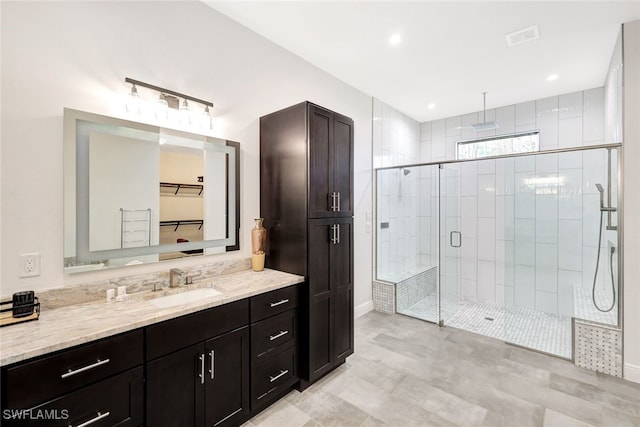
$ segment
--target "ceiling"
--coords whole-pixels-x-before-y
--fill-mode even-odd
[[[565,1],[561,2],[461,2],[297,1],[204,1],[213,8],[352,86],[377,98],[421,122],[482,110],[482,92],[487,92],[487,109],[601,86],[602,87],[621,23],[640,19],[640,1],[624,2]],[[534,25],[539,27],[539,39],[511,47],[507,45],[505,35]],[[400,35],[403,42],[392,46],[388,41],[394,33]],[[556,81],[546,81],[550,74],[558,74]]]

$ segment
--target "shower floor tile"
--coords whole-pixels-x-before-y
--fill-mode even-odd
[[[567,358],[571,358],[572,354],[571,331],[571,317],[546,313],[523,307],[503,307],[473,299],[442,296],[441,304],[442,314],[445,325],[506,341],[506,342]],[[430,295],[400,313],[409,316],[437,323],[439,319],[437,311],[437,300],[435,295]]]

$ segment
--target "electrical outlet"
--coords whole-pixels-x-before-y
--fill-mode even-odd
[[[19,257],[20,261],[19,268],[19,277],[25,277],[40,276],[40,253],[32,253],[30,254],[21,254]]]

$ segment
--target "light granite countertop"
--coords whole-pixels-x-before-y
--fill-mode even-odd
[[[107,337],[163,321],[303,282],[304,277],[273,270],[266,269],[262,272],[242,271],[208,278],[180,288],[166,289],[157,292],[149,291],[132,294],[129,300],[120,302],[108,302],[104,300],[41,311],[39,320],[0,328],[0,367],[95,340]],[[155,307],[150,301],[158,297],[204,287],[211,287],[223,293],[217,296],[199,300],[196,302],[164,308]]]

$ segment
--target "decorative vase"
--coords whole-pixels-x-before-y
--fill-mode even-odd
[[[252,242],[252,271],[260,271],[264,270],[266,242],[266,230],[263,225],[264,218],[255,218],[255,227],[251,230]]]

